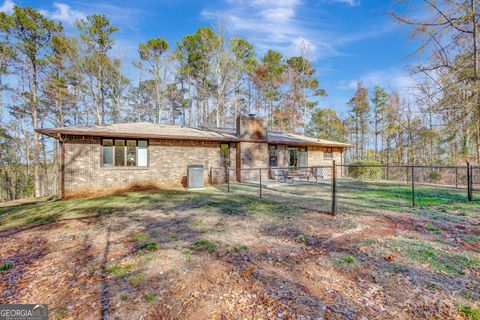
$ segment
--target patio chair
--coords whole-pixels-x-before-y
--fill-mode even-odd
[[[274,180],[281,182],[286,182],[286,175],[284,170],[278,169],[273,169],[273,176]]]

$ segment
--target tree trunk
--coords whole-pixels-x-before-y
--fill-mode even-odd
[[[476,152],[477,164],[479,164],[480,166],[480,118],[478,121],[477,119],[477,124],[476,141]]]
[[[161,94],[161,90],[160,86],[161,86],[159,78],[157,76],[156,83],[156,99],[157,117],[157,123],[159,124],[161,123],[162,107]]]
[[[59,146],[58,140],[55,139],[54,144],[53,151],[53,187],[54,189],[52,190],[54,195],[59,196],[59,189],[58,185],[59,181],[59,170],[60,172],[58,157],[58,144]]]
[[[355,147],[356,159],[358,162],[359,158],[359,130],[358,117],[356,117],[355,122]]]
[[[249,79],[248,86],[248,112],[250,115],[251,111],[251,83]]]
[[[48,192],[49,180],[49,174],[48,169],[47,156],[45,144],[45,140],[42,136],[41,142],[41,146],[43,162],[42,166],[43,168],[43,176],[44,174],[42,183],[42,195],[46,195],[51,194]]]
[[[100,94],[101,114],[101,125],[105,125],[105,85],[103,75],[103,69],[100,63],[99,64],[99,83]]]
[[[40,173],[39,144],[39,137],[36,131],[38,128],[38,112],[37,89],[37,72],[35,62],[32,62],[33,68],[33,93],[32,98],[33,96],[32,103],[32,123],[34,131],[33,133],[34,147],[34,177],[35,197],[40,197],[42,196],[41,192]]]
[[[3,89],[2,76],[0,73],[0,124],[4,123],[3,122]]]
[[[476,139],[476,153],[477,163],[480,163],[480,101],[479,97],[480,93],[479,68],[478,45],[478,38],[477,40],[478,29],[477,31],[478,26],[476,12],[476,0],[471,0],[471,7],[472,27],[473,27],[472,31],[473,50],[472,54],[473,56],[474,80],[476,95],[477,106],[476,115],[477,126]]]
[[[374,156],[375,161],[377,161],[378,145],[378,114],[377,110],[375,110],[374,119]]]

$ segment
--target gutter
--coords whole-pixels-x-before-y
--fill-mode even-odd
[[[354,147],[353,145],[341,143],[338,144],[334,143],[325,143],[309,141],[291,141],[279,140],[259,139],[244,139],[236,137],[227,136],[223,137],[205,137],[178,135],[168,135],[170,136],[151,134],[123,133],[119,132],[117,133],[101,131],[92,131],[70,130],[61,132],[55,129],[47,129],[36,129],[35,132],[42,134],[58,139],[63,136],[68,135],[76,135],[100,137],[119,138],[151,139],[168,140],[187,140],[202,141],[225,142],[238,142],[265,143],[296,146],[318,146],[325,147],[348,148]]]

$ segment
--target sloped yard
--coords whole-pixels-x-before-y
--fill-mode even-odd
[[[97,319],[103,317],[125,319],[475,319],[480,318],[480,204],[473,204],[459,211],[446,203],[438,210],[404,210],[369,213],[361,210],[341,214],[335,217],[283,202],[276,202],[242,194],[225,193],[212,188],[197,192],[175,191],[136,192],[98,198],[30,204],[26,203],[0,208],[0,303],[47,303],[53,319]]]

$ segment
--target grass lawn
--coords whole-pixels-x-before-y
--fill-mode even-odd
[[[418,206],[398,205],[408,201],[407,189],[400,186],[377,187],[353,185],[339,187],[339,213],[336,217],[316,211],[323,206],[328,209],[328,188],[304,186],[265,189],[260,200],[255,186],[233,185],[229,195],[222,188],[193,191],[174,190],[168,191],[134,192],[105,197],[62,201],[39,200],[0,207],[0,303],[48,303],[51,319],[115,318],[124,319],[369,319],[480,319],[480,242],[479,203],[454,202],[455,197],[461,200],[462,194],[454,190],[443,194],[438,190],[420,188]]]
[[[411,186],[404,183],[384,182],[371,182],[339,180],[337,184],[337,209],[341,212],[350,212],[356,210],[364,210],[382,212],[386,210],[410,212],[429,212],[433,214],[439,211],[459,215],[480,216],[480,195],[476,195],[474,202],[468,202],[466,190],[431,186],[415,185],[415,207],[412,207],[412,191]],[[309,183],[299,184],[279,183],[262,188],[262,197],[270,201],[280,202],[311,210],[331,212],[332,187],[330,181],[323,183]],[[239,195],[247,195],[253,197],[259,197],[259,184],[245,183],[230,184],[230,192]],[[222,191],[227,191],[227,186],[221,186]]]

